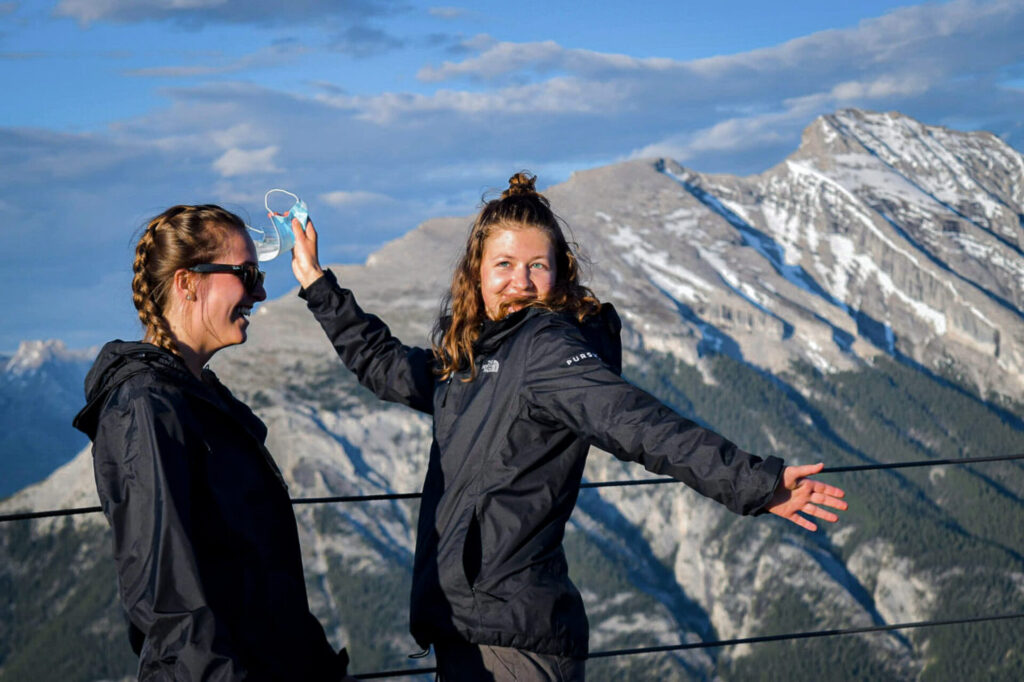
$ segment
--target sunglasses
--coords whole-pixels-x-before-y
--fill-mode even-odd
[[[256,264],[249,263],[241,265],[221,264],[198,264],[187,269],[190,271],[200,273],[218,273],[220,272],[233,274],[240,278],[247,292],[251,294],[264,282],[265,272],[260,270]]]

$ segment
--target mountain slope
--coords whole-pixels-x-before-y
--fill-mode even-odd
[[[579,173],[546,192],[591,261],[589,282],[602,300],[612,300],[625,321],[626,376],[677,408],[758,453],[778,453],[791,462],[825,461],[831,466],[1024,452],[1021,281],[1021,156],[991,136],[929,127],[902,116],[850,110],[813,121],[799,150],[776,168],[749,178],[702,175],[667,161],[635,161]],[[572,573],[588,604],[594,650],[1024,611],[1024,471],[1018,462],[851,473],[827,477],[850,493],[851,508],[836,527],[809,535],[775,518],[739,519],[676,483],[584,491],[566,537]],[[422,481],[430,435],[426,417],[376,400],[342,368],[301,300],[289,296],[260,307],[246,345],[217,355],[216,372],[269,423],[269,445],[297,497],[415,491]],[[115,674],[126,647],[119,636],[100,518],[1,526],[0,679],[91,679]],[[1018,625],[997,623],[590,661],[589,679],[971,679],[1019,679],[1024,673]],[[408,501],[297,506],[312,606],[337,642],[348,642],[358,672],[406,667],[415,645],[406,633],[405,613],[416,506]],[[334,268],[365,308],[381,315],[406,343],[424,344],[470,219],[431,220],[375,253],[365,265]],[[91,492],[88,451],[50,479],[0,504],[0,509],[82,503]],[[64,645],[104,653],[72,674],[35,654],[53,644],[55,631],[78,631]],[[591,480],[643,477],[643,471],[595,451],[585,474]],[[82,543],[71,572],[55,538]]]

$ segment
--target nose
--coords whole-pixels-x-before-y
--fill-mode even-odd
[[[267,298],[267,293],[262,283],[261,282],[251,294],[252,298],[257,302],[261,302]]]
[[[513,280],[513,283],[517,290],[525,292],[531,291],[535,288],[532,280],[530,268],[525,265],[521,265],[515,269]]]

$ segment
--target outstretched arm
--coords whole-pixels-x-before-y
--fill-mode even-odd
[[[841,499],[846,495],[842,489],[807,478],[823,470],[823,462],[811,465],[785,467],[781,478],[773,496],[764,509],[769,512],[786,519],[810,531],[818,530],[816,524],[800,515],[801,513],[816,517],[828,522],[836,522],[839,516],[821,507],[826,506],[842,511],[848,509],[848,504]]]

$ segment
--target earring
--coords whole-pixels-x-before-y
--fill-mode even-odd
[[[195,300],[194,296],[192,293],[188,293],[186,296],[186,300],[188,301],[192,301]]]

